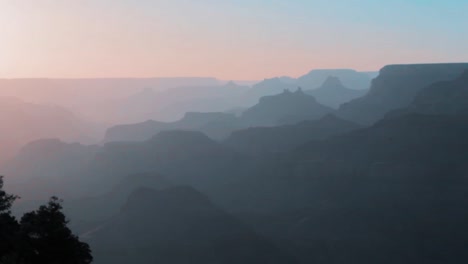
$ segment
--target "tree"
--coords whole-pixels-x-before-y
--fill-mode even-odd
[[[18,197],[14,195],[7,194],[3,189],[3,176],[0,176],[0,214],[11,214],[11,208],[13,203]]]
[[[7,194],[3,189],[3,176],[0,176],[0,263],[5,258],[10,255],[14,253],[17,240],[17,234],[19,229],[19,225],[15,218],[11,214],[11,208],[13,203],[18,197],[14,195]]]
[[[56,197],[52,197],[49,201],[47,205],[40,206],[37,211],[30,212],[25,214],[20,221],[21,231],[20,231],[26,252],[23,256],[27,263],[40,263],[59,264],[63,263],[74,264],[86,264],[92,262],[91,250],[87,244],[79,241],[78,237],[72,234],[71,230],[67,227],[68,221],[62,211],[61,201]]]
[[[52,197],[46,205],[40,206],[38,210],[24,214],[19,223],[11,214],[11,208],[13,203],[18,197],[14,195],[7,194],[3,189],[3,177],[0,176],[0,264],[10,263],[33,264],[37,263],[60,264],[87,264],[92,262],[91,250],[87,244],[80,241],[71,231],[67,226],[68,222],[62,210],[61,200],[56,197]]]

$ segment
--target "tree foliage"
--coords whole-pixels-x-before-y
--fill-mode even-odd
[[[0,176],[0,264],[15,263],[19,263],[28,264],[37,263],[60,264],[64,263],[71,264],[86,264],[92,262],[91,250],[87,244],[80,241],[71,231],[67,226],[68,222],[62,210],[61,200],[56,197],[52,197],[46,205],[42,205],[35,211],[25,213],[19,222],[11,214],[11,207],[13,203],[18,197],[13,195],[7,194],[3,189],[3,178]]]
[[[14,195],[8,194],[3,190],[3,176],[0,176],[0,214],[9,214],[11,213],[10,210],[14,201],[18,198],[18,197]]]

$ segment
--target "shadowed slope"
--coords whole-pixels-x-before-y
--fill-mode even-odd
[[[140,189],[131,194],[126,204],[118,215],[96,231],[90,234],[90,241],[95,255],[96,263],[159,263],[214,263],[253,263],[295,263],[293,259],[288,257],[264,238],[260,237],[238,220],[214,206],[206,197],[190,187],[176,187],[156,192],[146,188]]]

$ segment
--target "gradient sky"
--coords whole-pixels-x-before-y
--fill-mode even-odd
[[[0,0],[0,78],[37,77],[75,78],[80,77],[147,77],[212,76],[224,79],[258,79],[283,75],[298,76],[316,68],[353,68],[359,70],[376,70],[389,63],[450,62],[468,61],[468,0],[235,0]]]

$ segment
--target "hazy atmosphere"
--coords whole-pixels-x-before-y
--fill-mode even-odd
[[[382,1],[360,0],[309,1],[243,0],[154,0],[98,0],[66,1],[0,0],[0,264],[129,264],[349,264],[413,264],[468,263],[468,89],[468,1],[408,0]]]

